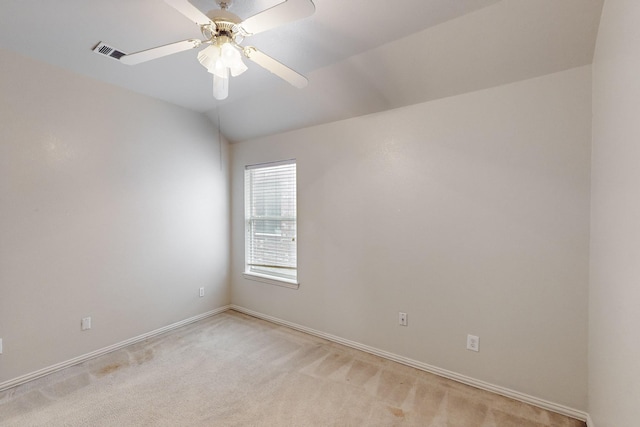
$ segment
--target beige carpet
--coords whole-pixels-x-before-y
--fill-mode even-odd
[[[467,386],[286,328],[230,311],[4,392],[0,394],[0,426],[380,426],[483,427],[579,427],[584,423]]]

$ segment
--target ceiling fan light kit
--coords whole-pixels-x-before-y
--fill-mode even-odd
[[[199,62],[213,75],[213,96],[219,100],[228,98],[229,74],[234,77],[244,73],[248,68],[243,62],[239,51],[228,42],[223,42],[221,46],[217,44],[209,46],[199,52],[198,57]]]
[[[197,54],[198,61],[213,75],[213,96],[220,101],[228,97],[229,76],[235,77],[245,72],[248,68],[242,59],[242,55],[248,59],[298,88],[306,87],[308,80],[302,75],[252,46],[244,47],[239,44],[247,37],[314,14],[315,6],[312,0],[287,0],[244,20],[227,10],[232,4],[232,0],[215,0],[221,8],[209,11],[206,15],[186,0],[164,0],[168,4],[198,25],[205,40],[190,39],[122,56],[119,61],[129,65],[133,65],[183,51],[200,47],[204,44],[210,45]]]

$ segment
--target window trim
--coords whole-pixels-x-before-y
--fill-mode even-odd
[[[253,272],[248,272],[244,271],[243,274],[244,278],[248,280],[260,282],[268,284],[297,290],[299,287],[299,282],[293,280],[282,278],[277,278],[274,276],[268,276],[260,274]]]
[[[249,242],[249,237],[247,231],[247,205],[248,195],[246,192],[246,172],[249,170],[293,164],[297,166],[297,160],[294,158],[280,161],[259,163],[250,165],[245,165],[244,170],[244,205],[244,228],[245,238],[243,276],[247,280],[255,281],[296,290],[299,289],[297,262],[296,265],[296,277],[295,279],[265,274],[259,272],[249,271],[247,268],[247,253]],[[295,219],[297,228],[298,217],[296,208],[296,214]],[[297,235],[296,237],[296,253],[297,251]],[[295,197],[297,198],[297,188]],[[297,171],[296,173],[296,182],[297,180]]]

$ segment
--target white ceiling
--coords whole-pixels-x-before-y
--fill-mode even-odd
[[[591,63],[603,0],[314,0],[316,12],[313,16],[249,38],[242,44],[254,46],[307,76],[310,84],[306,89],[296,89],[252,63],[248,63],[249,71],[231,80],[229,98],[223,102],[213,99],[211,77],[199,63],[193,50],[130,67],[91,51],[100,40],[125,52],[133,52],[189,38],[201,38],[197,26],[161,0],[2,0],[0,4],[0,46],[90,77],[204,113],[216,123],[219,115],[223,133],[233,142],[288,130],[342,119],[499,85]],[[244,18],[281,1],[276,0],[236,0],[231,11]],[[191,0],[203,12],[216,7],[215,0]]]

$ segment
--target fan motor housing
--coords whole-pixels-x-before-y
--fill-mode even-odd
[[[218,21],[223,22],[229,22],[235,24],[242,22],[242,19],[236,15],[226,10],[222,9],[214,9],[209,11],[206,15],[210,20],[214,22]]]
[[[205,38],[213,42],[218,38],[225,36],[237,43],[241,43],[245,35],[238,24],[242,22],[242,19],[236,15],[224,9],[215,9],[207,12],[207,17],[212,21],[214,25],[205,25],[201,26],[201,31]]]

